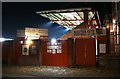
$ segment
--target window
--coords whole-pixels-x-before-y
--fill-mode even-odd
[[[31,54],[37,54],[37,49],[36,45],[32,45],[31,48]]]

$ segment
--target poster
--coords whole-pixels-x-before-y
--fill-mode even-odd
[[[99,44],[99,49],[100,51],[98,52],[102,53],[106,53],[106,44]]]
[[[50,42],[48,42],[47,45],[47,53],[51,53],[54,54],[58,53],[62,53],[62,46],[61,42],[57,42],[53,44]]]
[[[22,45],[22,55],[29,55],[29,45]]]

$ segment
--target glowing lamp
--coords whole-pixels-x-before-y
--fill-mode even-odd
[[[115,18],[114,20],[113,18],[113,24],[117,23],[116,22]]]
[[[51,39],[51,43],[53,44],[57,42],[57,40],[55,39]]]

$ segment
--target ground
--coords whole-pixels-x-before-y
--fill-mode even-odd
[[[99,66],[83,67],[84,66],[73,68],[62,67],[52,66],[28,66],[12,65],[3,65],[2,70],[3,68],[2,74],[3,78],[7,77],[11,78],[10,77],[13,79],[13,77],[22,78],[22,79],[25,78],[25,79],[29,77],[29,78],[34,79],[32,78],[51,77],[119,77],[120,75],[119,71],[120,71],[119,65],[120,59],[120,57],[114,56],[116,57],[110,56],[104,56],[100,57],[100,64]]]

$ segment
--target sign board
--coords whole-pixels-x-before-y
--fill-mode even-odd
[[[62,46],[61,42],[57,42],[53,44],[50,42],[48,42],[47,45],[47,52],[50,53],[56,54],[57,53],[62,53]]]
[[[27,28],[29,27],[25,28],[25,35],[27,38],[28,39],[38,39],[42,36],[48,36],[48,29],[35,28]]]
[[[25,37],[25,30],[17,30],[17,37]]]
[[[34,28],[32,28],[26,27],[25,30],[17,30],[17,37],[25,37],[27,39],[36,39],[43,38],[43,39],[48,37],[48,29]]]
[[[102,36],[106,35],[106,29],[100,28],[89,28],[91,29],[87,28],[83,28],[85,29],[73,29],[72,33],[74,37],[81,36]]]
[[[98,52],[102,53],[106,53],[106,44],[99,44],[99,49],[100,51]]]

